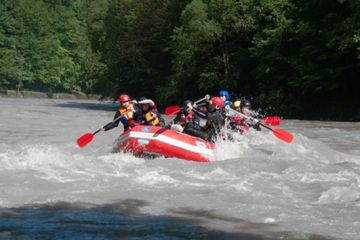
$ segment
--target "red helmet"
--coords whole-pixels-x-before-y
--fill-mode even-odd
[[[211,104],[215,105],[217,108],[222,108],[224,105],[224,101],[219,97],[213,97],[211,100]]]
[[[129,96],[127,94],[123,94],[119,96],[119,99],[120,103],[127,102],[131,100]]]

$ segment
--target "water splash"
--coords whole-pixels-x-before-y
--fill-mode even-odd
[[[234,141],[217,141],[216,158],[212,163],[198,163],[170,158],[143,159],[122,153],[111,154],[112,144],[119,132],[114,130],[98,135],[87,148],[80,149],[75,146],[75,139],[85,131],[91,130],[112,118],[112,114],[83,108],[80,117],[77,108],[59,108],[55,112],[51,104],[41,105],[35,103],[36,110],[49,111],[51,119],[44,119],[39,122],[29,122],[34,128],[29,129],[22,126],[14,127],[10,135],[7,131],[11,127],[0,128],[0,135],[6,136],[7,141],[0,143],[0,206],[9,207],[27,204],[65,201],[74,203],[81,202],[96,204],[103,204],[124,199],[139,199],[150,203],[141,208],[141,212],[155,215],[172,213],[179,214],[179,209],[193,209],[185,212],[206,213],[201,220],[216,228],[226,229],[230,231],[238,229],[239,222],[231,219],[244,219],[253,223],[261,223],[262,229],[276,224],[276,228],[283,231],[294,230],[306,234],[317,233],[332,236],[339,239],[355,239],[360,233],[359,217],[360,179],[360,153],[355,148],[349,152],[347,148],[332,146],[336,144],[360,141],[357,130],[337,129],[324,129],[311,122],[290,121],[282,127],[295,134],[294,143],[288,144],[280,141],[269,131],[251,131],[246,135],[236,135]],[[6,104],[0,115],[3,124],[13,123],[11,108],[6,109]],[[31,115],[32,109],[26,109],[28,121],[36,117]],[[18,111],[26,111],[19,104]],[[66,116],[73,121],[65,121]]]

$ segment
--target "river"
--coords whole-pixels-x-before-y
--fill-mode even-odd
[[[293,143],[289,144],[282,142],[265,129],[260,132],[253,131],[244,136],[239,136],[237,142],[217,142],[216,157],[212,163],[199,163],[170,158],[142,159],[123,153],[111,153],[115,138],[121,133],[121,128],[97,134],[89,145],[84,148],[77,148],[76,139],[84,133],[93,131],[112,120],[116,103],[77,100],[34,99],[0,98],[0,239],[117,239],[122,238],[130,239],[360,239],[360,123],[283,120],[281,127],[295,136]]]

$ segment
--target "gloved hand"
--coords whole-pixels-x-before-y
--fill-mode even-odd
[[[112,129],[114,127],[115,127],[113,122],[111,122],[109,123],[104,126],[102,126],[101,131],[106,131]]]
[[[192,110],[193,109],[193,105],[190,104],[192,103],[188,103],[186,107],[188,107],[186,108]]]
[[[230,109],[230,105],[226,105],[225,107],[225,111],[228,112]]]
[[[205,96],[205,101],[208,102],[210,101],[210,96],[211,95],[207,94]]]
[[[172,126],[171,124],[171,130],[173,130],[177,132],[183,132],[183,127],[181,125],[177,124],[173,124]]]
[[[260,125],[261,124],[257,123],[253,125],[253,128],[258,131],[261,131]]]

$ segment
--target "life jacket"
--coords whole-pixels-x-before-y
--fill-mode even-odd
[[[131,128],[136,125],[136,123],[134,119],[134,112],[135,110],[133,104],[129,104],[129,106],[127,107],[120,106],[119,110],[118,108],[119,113],[125,118],[121,118],[120,120],[123,124],[124,125],[124,129],[127,130]]]
[[[145,116],[144,120],[145,120],[147,125],[158,126],[160,125],[160,122],[158,116],[154,112],[150,111],[146,113]]]
[[[126,107],[120,106],[120,107],[118,111],[119,111],[120,115],[121,115],[125,116],[127,120],[129,120],[133,119],[134,113],[133,115],[134,111],[134,107],[133,104],[129,104],[129,106],[125,108]]]
[[[194,121],[194,117],[192,112],[188,113],[187,115],[183,114],[182,113],[179,120],[179,124],[182,125],[187,125],[189,123],[193,123]]]
[[[230,119],[230,124],[233,128],[238,130],[242,133],[246,133],[249,129],[249,127],[247,123],[245,118],[239,114],[236,115]]]

